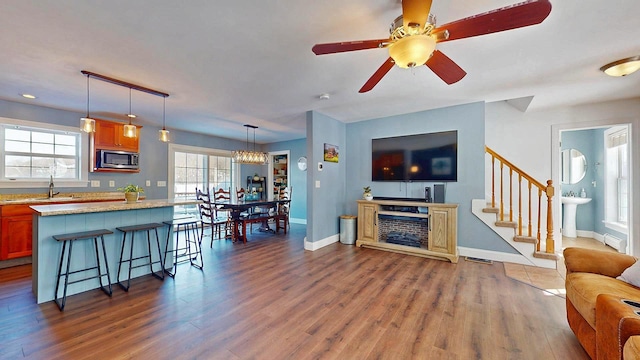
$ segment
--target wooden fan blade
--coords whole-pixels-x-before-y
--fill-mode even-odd
[[[432,71],[446,83],[450,85],[459,81],[464,77],[467,73],[448,57],[444,54],[438,50],[435,50],[430,58],[425,65],[429,67]]]
[[[313,46],[312,51],[317,55],[345,52],[369,49],[376,48],[381,48],[386,46],[386,44],[390,42],[389,38],[384,39],[355,41],[346,42],[332,43],[317,44]]]
[[[501,8],[469,17],[443,25],[435,29],[432,34],[436,35],[439,42],[449,41],[493,33],[538,24],[545,20],[550,13],[551,9],[551,3],[547,0],[529,0],[524,2]],[[438,35],[448,30],[448,37]]]
[[[423,28],[427,20],[430,10],[432,4],[432,0],[402,0],[402,7],[403,25],[406,30],[414,26],[418,27],[421,29]]]
[[[380,67],[368,80],[359,91],[361,93],[367,92],[373,89],[376,85],[389,71],[393,67],[395,63],[390,56]]]

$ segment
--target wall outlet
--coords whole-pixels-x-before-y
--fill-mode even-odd
[[[145,186],[150,187],[151,185],[151,181],[150,180],[146,180],[145,185]]]
[[[160,187],[166,187],[166,181],[157,181],[157,186]]]
[[[91,180],[91,187],[100,187],[100,181],[98,180]]]
[[[316,180],[315,182],[315,186],[316,188],[320,188],[320,180]]]
[[[114,180],[110,180],[109,183],[109,187],[115,187],[115,182]]]

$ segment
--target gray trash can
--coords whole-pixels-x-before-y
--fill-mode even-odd
[[[340,218],[340,235],[339,239],[342,244],[346,244],[351,245],[355,244],[356,232],[356,222],[357,216],[349,215],[341,215]]]

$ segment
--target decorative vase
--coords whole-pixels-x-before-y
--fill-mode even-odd
[[[368,192],[363,194],[363,198],[368,201],[370,201],[374,198],[373,197],[372,193]]]
[[[127,203],[134,203],[138,201],[139,197],[139,192],[125,192],[125,198]]]

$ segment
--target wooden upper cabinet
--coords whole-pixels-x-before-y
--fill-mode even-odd
[[[109,150],[118,150],[135,152],[139,152],[139,148],[140,126],[137,126],[137,136],[134,138],[130,138],[124,137],[124,124],[122,123],[96,119],[96,130],[94,134],[94,150],[100,149]]]

